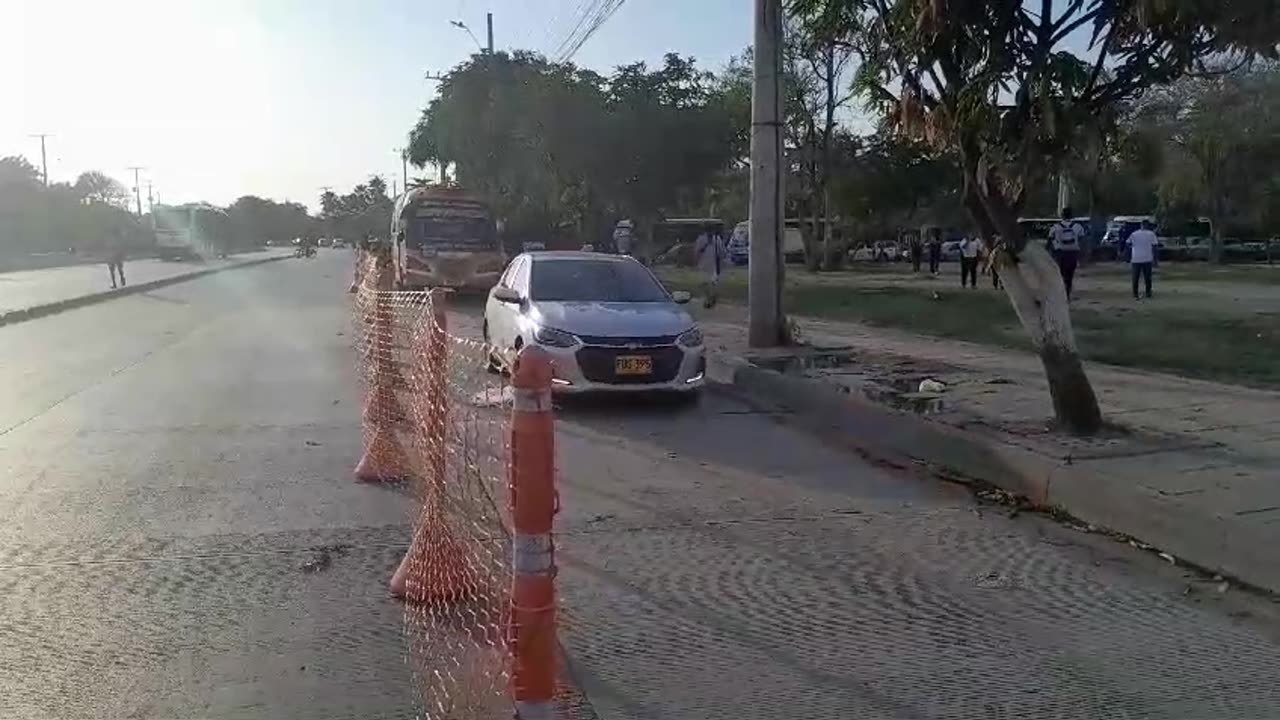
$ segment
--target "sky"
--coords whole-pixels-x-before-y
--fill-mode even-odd
[[[530,48],[551,54],[591,0],[185,0],[0,0],[0,156],[22,155],[40,166],[40,140],[31,135],[46,132],[50,181],[72,181],[83,170],[101,170],[131,186],[138,165],[144,203],[149,182],[159,202],[174,203],[202,200],[224,205],[247,193],[316,206],[323,185],[341,192],[377,173],[390,183],[402,177],[398,149],[436,87],[424,74],[447,71],[477,50],[476,41],[449,21],[462,20],[483,43],[486,12],[493,12],[496,49]],[[705,68],[718,69],[751,42],[751,0],[628,0],[573,57],[578,64],[602,71],[639,59],[655,64],[670,51],[694,56]]]

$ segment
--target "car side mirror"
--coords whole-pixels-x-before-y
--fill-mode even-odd
[[[503,286],[494,287],[493,294],[494,299],[504,303],[522,305],[525,299],[515,290],[511,288]]]
[[[684,304],[689,303],[692,297],[690,293],[686,291],[674,291],[672,294],[673,301],[678,304]]]

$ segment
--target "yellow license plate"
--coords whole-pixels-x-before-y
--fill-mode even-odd
[[[615,373],[618,375],[647,375],[652,374],[653,370],[652,358],[648,356],[618,356],[615,360]]]

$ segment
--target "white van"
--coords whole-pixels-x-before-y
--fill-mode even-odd
[[[800,219],[787,219],[784,223],[784,234],[782,242],[783,257],[786,262],[803,262],[805,253],[803,238],[800,228]],[[749,260],[749,221],[742,221],[736,225],[727,246],[729,258],[736,265],[747,265]]]

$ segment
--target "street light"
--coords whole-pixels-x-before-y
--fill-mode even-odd
[[[485,49],[478,39],[467,25],[460,20],[452,20],[450,24],[465,31],[471,38],[481,52],[485,52]]]

